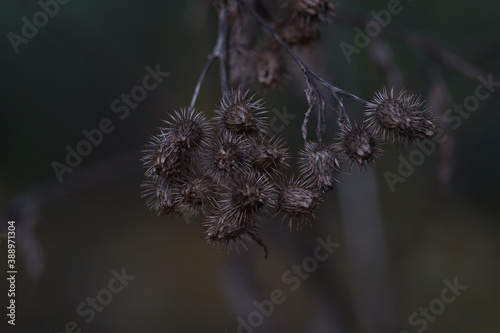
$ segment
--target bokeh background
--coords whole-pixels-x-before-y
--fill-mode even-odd
[[[212,1],[75,1],[60,6],[58,13],[15,54],[6,36],[10,31],[20,35],[23,16],[28,18],[41,9],[35,0],[1,0],[0,5],[1,39],[0,180],[1,231],[5,233],[8,220],[16,220],[18,249],[17,314],[16,327],[6,325],[6,316],[2,314],[1,332],[63,332],[68,322],[74,321],[83,332],[236,332],[239,317],[246,319],[257,309],[253,301],[268,300],[273,289],[282,289],[286,298],[253,332],[417,332],[424,325],[411,326],[408,317],[441,296],[446,280],[457,280],[468,288],[424,328],[428,332],[498,332],[500,304],[499,149],[500,97],[497,90],[455,130],[449,132],[449,139],[392,192],[384,176],[387,171],[396,173],[401,157],[408,158],[410,149],[384,145],[385,154],[372,170],[342,176],[339,187],[327,195],[314,224],[300,232],[291,232],[270,218],[262,232],[271,252],[268,260],[264,260],[261,247],[250,245],[248,253],[226,255],[206,246],[200,220],[186,221],[177,217],[159,217],[147,210],[140,196],[142,176],[140,149],[169,113],[189,104],[197,78],[216,39],[217,18]],[[354,56],[348,64],[338,44],[354,41],[353,16],[387,8],[387,1],[343,1],[333,24],[326,27],[316,54],[301,54],[326,78],[341,87],[367,99],[384,86],[394,84],[379,60],[393,53],[388,63],[398,82],[444,109],[474,93],[479,82],[437,61],[427,53],[389,34]],[[499,5],[498,1],[402,1],[403,12],[392,17],[393,23],[430,37],[436,45],[453,52],[475,67],[500,77],[500,43]],[[277,92],[261,93],[268,107],[296,115],[282,132],[294,155],[301,143],[300,127],[306,106],[303,77],[292,69],[292,83]],[[116,128],[61,182],[57,182],[51,163],[65,160],[67,145],[74,147],[84,138],[82,130],[96,128],[103,117],[111,119]],[[143,81],[146,66],[157,66],[170,75],[121,121],[111,110],[111,103]],[[292,292],[281,276],[313,253],[318,237],[329,237],[341,246]],[[114,269],[136,277],[88,324],[76,311],[78,305],[107,287]],[[200,95],[197,107],[210,115],[220,96],[217,66],[211,69]],[[6,272],[6,241],[1,239],[0,271]],[[361,105],[346,102],[353,119],[361,119]],[[5,310],[7,285],[3,277],[0,282],[1,308]],[[335,118],[330,116],[329,137],[335,134]]]

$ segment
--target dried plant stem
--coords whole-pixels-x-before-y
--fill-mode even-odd
[[[209,69],[216,58],[217,56],[215,55],[215,51],[210,54],[209,55],[207,61],[202,71],[195,87],[190,106],[190,110],[192,110],[193,109],[198,97],[201,86]]]
[[[191,111],[194,108],[202,85],[205,79],[207,73],[216,58],[219,58],[220,70],[220,78],[222,95],[225,95],[229,93],[227,78],[227,71],[226,67],[227,59],[227,47],[228,23],[228,14],[226,6],[227,6],[226,0],[222,0],[220,3],[219,18],[218,35],[216,44],[212,52],[208,56],[207,61],[202,71],[195,87],[190,106]]]
[[[299,67],[306,77],[308,85],[308,89],[305,93],[314,94],[316,98],[308,98],[309,105],[318,107],[318,122],[317,131],[318,141],[320,141],[326,130],[325,115],[324,117],[325,102],[318,83],[328,89],[337,101],[339,105],[337,112],[341,123],[351,124],[343,104],[342,100],[339,95],[344,96],[365,105],[367,101],[355,95],[337,87],[328,82],[312,71],[300,58],[265,19],[260,16],[249,3],[248,0],[243,0],[242,2],[256,20],[280,45],[289,55]],[[302,128],[302,133],[305,141],[307,136],[307,124],[311,110],[311,106],[307,111]]]

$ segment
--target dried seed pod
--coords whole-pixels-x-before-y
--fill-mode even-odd
[[[243,211],[250,213],[248,222],[252,224],[260,223],[260,219],[257,217],[265,215],[266,211],[274,207],[277,194],[277,190],[264,174],[260,174],[255,172],[247,172],[249,173],[240,174],[234,177],[231,192],[231,202],[227,202],[227,206],[234,207]],[[254,220],[250,219],[254,216]]]
[[[326,20],[331,13],[335,10],[335,6],[331,0],[287,0],[286,2],[288,3],[292,10],[312,18],[316,18],[321,21]]]
[[[217,183],[221,183],[221,180],[239,173],[247,172],[251,170],[251,162],[249,154],[250,146],[248,140],[240,135],[235,135],[228,132],[222,132],[213,139],[209,146],[209,148],[202,162],[204,171]]]
[[[315,217],[314,213],[320,202],[321,198],[321,194],[305,180],[293,179],[292,179],[280,186],[280,190],[278,200],[277,202],[278,212],[283,215],[282,222],[286,224],[291,231],[295,223],[297,231],[301,229],[302,225],[310,223],[309,219]]]
[[[277,25],[276,30],[280,36],[287,44],[292,45],[307,46],[314,45],[318,40],[320,36],[320,30],[318,24],[311,24],[304,26],[299,26],[295,20],[289,18],[285,18]]]
[[[285,84],[287,80],[287,65],[285,55],[283,49],[272,45],[265,45],[257,51],[254,57],[255,81],[259,83],[265,90],[277,88]]]
[[[272,137],[264,137],[256,141],[252,146],[250,153],[254,168],[261,172],[271,175],[273,175],[278,171],[289,167],[289,161],[290,157],[288,150],[282,137],[275,135]]]
[[[382,150],[379,146],[372,131],[364,126],[358,126],[355,123],[354,126],[344,126],[339,133],[338,142],[336,142],[335,147],[340,156],[351,168],[356,164],[360,169],[373,163],[375,159],[379,158],[382,154]]]
[[[247,242],[252,240],[264,247],[267,255],[267,249],[261,239],[259,229],[248,222],[249,217],[249,213],[241,210],[226,208],[224,209],[217,209],[209,216],[207,218],[204,224],[207,228],[206,235],[207,244],[219,249],[224,248],[228,253],[231,251],[236,251],[239,253],[240,248],[247,250]]]
[[[174,115],[170,115],[170,120],[164,121],[169,127],[161,129],[167,139],[175,150],[182,152],[197,152],[203,145],[207,143],[207,139],[211,134],[211,126],[205,117],[200,113],[192,109],[182,109],[179,111],[175,111]]]
[[[141,184],[143,188],[142,197],[146,198],[146,204],[149,209],[158,213],[158,215],[166,215],[178,212],[177,209],[179,203],[181,199],[179,188],[174,184],[170,183],[163,177],[154,177],[148,179]]]
[[[365,117],[366,115],[365,123],[373,132],[381,136],[384,141],[394,143],[407,142],[412,142],[419,139],[432,138],[435,134],[436,125],[431,121],[429,111],[419,97],[415,95],[403,90],[395,97],[393,89],[389,93],[385,88],[382,92],[377,92],[374,98],[366,104]]]
[[[220,104],[215,111],[216,115],[215,117],[219,124],[234,134],[241,134],[253,136],[258,136],[266,131],[267,126],[262,116],[265,112],[261,100],[254,100],[254,96],[247,97],[248,92],[244,93],[240,91],[236,91],[232,93],[224,96]]]
[[[307,31],[306,35],[310,35],[312,32],[316,32],[316,40],[319,36],[320,26],[322,22],[327,21],[333,14],[335,7],[331,0],[287,0],[284,5],[290,9],[289,17],[285,18],[285,20],[289,20],[291,24],[297,27],[298,31]]]
[[[324,143],[320,144],[315,142],[305,142],[304,147],[299,152],[299,167],[300,173],[323,192],[330,190],[338,183],[335,177],[340,171],[339,163],[336,156],[333,142],[328,144]]]
[[[195,216],[203,211],[208,211],[208,209],[214,205],[218,197],[218,190],[217,186],[211,178],[205,175],[185,179],[180,189],[180,193],[181,199],[178,205],[178,211],[182,214],[188,217]]]
[[[157,136],[152,136],[150,142],[147,143],[143,152],[143,159],[142,157],[143,164],[146,169],[145,174],[148,177],[159,175],[168,176],[174,175],[181,172],[190,166],[191,156],[187,154],[184,154],[169,141],[166,135],[163,133]]]

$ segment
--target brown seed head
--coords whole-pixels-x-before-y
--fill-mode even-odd
[[[277,25],[276,30],[277,32],[284,41],[290,45],[310,46],[315,44],[318,40],[320,36],[320,29],[319,24],[311,24],[305,25],[302,23],[298,23],[294,20],[290,18],[285,18]]]
[[[291,231],[295,223],[297,230],[301,229],[302,225],[309,223],[309,218],[314,217],[314,213],[318,206],[321,199],[321,194],[317,191],[304,180],[301,180],[292,179],[280,187],[280,191],[277,204],[279,213],[283,215],[282,223],[285,223]]]
[[[419,139],[429,138],[435,135],[436,126],[429,118],[429,111],[419,97],[403,90],[395,97],[393,89],[389,92],[385,89],[381,92],[377,92],[375,96],[371,102],[367,103],[365,113],[366,118],[365,123],[373,132],[381,136],[384,141],[395,143],[408,141],[412,142]]]
[[[164,122],[169,126],[166,128],[161,128],[162,132],[165,133],[166,139],[171,143],[172,147],[181,152],[191,152],[196,151],[206,143],[206,139],[211,135],[211,127],[206,118],[200,113],[192,109],[182,109],[179,111],[175,111],[174,115],[171,115],[169,120]]]
[[[372,131],[364,126],[358,126],[355,123],[354,126],[347,126],[343,127],[339,134],[338,141],[335,145],[337,151],[343,160],[347,162],[350,166],[357,165],[360,169],[368,165],[372,164],[374,160],[380,157],[382,150],[379,146]]]
[[[338,183],[335,177],[340,171],[339,163],[336,157],[335,151],[333,143],[326,144],[326,143],[319,144],[315,142],[305,142],[304,147],[299,152],[299,167],[300,173],[323,192],[330,190]]]
[[[274,89],[283,85],[287,79],[287,68],[286,59],[282,48],[266,45],[258,50],[254,58],[254,64],[256,80],[265,90]]]
[[[180,191],[181,199],[178,206],[178,210],[183,214],[184,214],[188,217],[194,216],[198,214],[202,211],[207,211],[216,203],[218,196],[218,187],[210,177],[205,175],[195,177],[186,179],[181,186]]]
[[[141,184],[143,188],[142,197],[146,198],[146,204],[149,209],[158,213],[158,215],[166,215],[178,212],[177,208],[181,198],[179,191],[179,189],[176,184],[170,183],[163,177],[156,177],[148,179]]]
[[[224,248],[228,253],[235,250],[239,253],[240,248],[247,250],[247,242],[257,237],[260,239],[260,233],[259,229],[248,222],[249,218],[249,214],[241,210],[229,209],[216,209],[212,214],[207,217],[204,224],[207,228],[206,235],[207,244],[211,245],[219,249]]]
[[[264,215],[267,210],[274,207],[277,193],[277,189],[272,184],[265,175],[254,172],[248,172],[250,173],[240,174],[235,177],[232,185],[231,194],[231,202],[226,204],[229,206],[233,206],[237,209],[240,209],[252,213],[252,215]]]
[[[280,136],[276,135],[272,137],[264,137],[253,144],[252,143],[251,154],[252,162],[254,166],[258,171],[273,175],[280,170],[289,167],[289,163],[288,162],[290,158],[287,148],[283,139]]]
[[[216,114],[216,118],[221,126],[234,134],[241,134],[257,136],[266,131],[266,124],[262,118],[262,114],[265,113],[261,100],[253,100],[255,96],[247,97],[248,92],[244,93],[237,91],[224,96],[219,107],[215,110]]]
[[[216,183],[220,183],[222,179],[240,173],[251,171],[251,161],[249,155],[250,146],[248,140],[240,135],[234,135],[229,132],[222,132],[213,139],[208,151],[203,161],[203,168],[208,175],[213,178]]]
[[[169,176],[177,174],[188,168],[189,168],[192,159],[190,154],[182,153],[182,151],[177,148],[169,141],[168,136],[163,133],[156,136],[152,136],[150,141],[145,146],[142,159],[144,167],[146,168],[145,175],[149,177],[158,175]]]

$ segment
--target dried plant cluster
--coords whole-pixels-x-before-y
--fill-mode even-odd
[[[261,237],[263,221],[279,219],[289,230],[299,229],[312,221],[325,193],[335,188],[338,174],[343,170],[364,169],[382,155],[382,143],[409,143],[434,136],[435,128],[428,110],[418,97],[408,92],[380,91],[369,102],[330,84],[309,69],[294,52],[293,48],[310,47],[319,39],[321,24],[331,18],[335,7],[330,0],[283,0],[272,2],[280,10],[274,19],[272,8],[260,1],[241,1],[219,0],[219,30],[218,41],[200,77],[190,107],[173,113],[145,147],[143,158],[146,178],[143,191],[148,207],[160,215],[179,214],[189,217],[203,215],[207,243],[218,248],[237,249],[246,246],[246,241],[253,241],[267,249]],[[298,175],[291,176],[290,156],[285,141],[270,131],[264,102],[248,93],[251,82],[268,91],[284,84],[288,65],[287,56],[296,62],[304,73],[308,87],[305,93],[309,106],[305,113],[302,129],[304,144],[298,155]],[[194,107],[201,84],[210,65],[217,57],[220,61],[222,97],[214,112],[214,118],[208,119]],[[361,124],[351,123],[342,101],[343,96],[361,103],[365,110],[365,119]],[[338,133],[332,140],[323,141],[326,129],[325,113],[328,108],[337,113]],[[313,111],[317,114],[316,140],[308,139],[308,120]],[[328,105],[321,87],[330,92],[336,102],[335,106]],[[266,36],[259,36],[260,30],[268,31]]]

